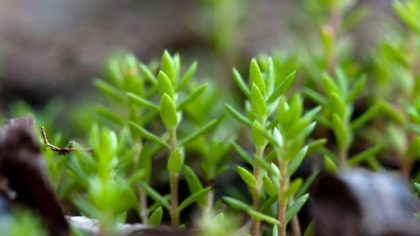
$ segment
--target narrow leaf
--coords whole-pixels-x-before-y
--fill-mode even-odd
[[[200,200],[201,199],[206,195],[208,194],[208,192],[212,189],[209,187],[207,187],[199,191],[194,193],[185,199],[178,207],[177,211],[180,212],[187,207],[193,203]]]
[[[108,120],[117,124],[122,125],[126,122],[124,118],[118,115],[113,111],[107,108],[102,106],[98,106],[96,109],[97,113]]]
[[[94,81],[94,85],[105,95],[113,100],[117,102],[121,102],[124,101],[124,97],[115,87],[108,83],[100,79],[95,79]]]
[[[198,64],[196,61],[194,61],[187,70],[181,79],[177,84],[175,89],[176,91],[180,91],[194,76],[196,72]]]
[[[142,127],[137,124],[133,122],[130,122],[130,126],[135,130],[143,137],[149,140],[150,141],[157,143],[168,148],[170,148],[170,145],[164,141],[159,137],[148,131]]]
[[[247,213],[255,220],[260,221],[264,221],[268,223],[273,225],[278,224],[279,224],[279,221],[273,217],[269,216],[259,212],[252,209],[250,210],[248,210]]]
[[[305,204],[309,197],[309,194],[305,194],[300,197],[289,207],[288,208],[286,214],[286,222],[289,222],[300,210],[304,204]]]
[[[241,123],[242,123],[248,127],[252,128],[252,123],[248,118],[244,116],[239,112],[231,106],[229,104],[225,104],[225,105],[227,109],[229,114],[234,118]]]
[[[159,106],[151,102],[146,99],[139,96],[133,93],[128,92],[126,94],[130,100],[131,101],[135,103],[151,109],[158,110],[159,110]]]
[[[218,119],[214,119],[202,127],[191,134],[184,138],[179,142],[179,146],[183,146],[187,144],[204,135],[213,129],[218,125],[219,121]]]
[[[263,96],[265,95],[266,91],[266,87],[265,82],[263,78],[263,75],[260,69],[256,60],[254,59],[252,59],[250,64],[249,71],[250,83],[252,87],[255,84],[260,91]]]
[[[245,183],[250,187],[254,188],[256,185],[256,180],[254,176],[247,170],[244,168],[238,166],[237,169],[237,171],[240,176]]]
[[[148,225],[157,226],[161,224],[162,219],[163,215],[163,211],[162,207],[157,207],[152,213],[148,219]]]
[[[170,96],[165,93],[163,95],[161,99],[160,108],[160,112],[162,121],[164,124],[168,129],[176,127],[178,123],[178,119],[177,115],[176,106],[173,100]]]
[[[186,183],[187,181],[188,188],[191,194],[201,191],[203,188],[203,187],[199,179],[192,169],[188,166],[186,165],[184,168],[184,172]]]
[[[374,118],[380,111],[380,105],[381,104],[377,103],[371,107],[355,120],[351,123],[351,127],[353,131],[362,127],[368,122]]]
[[[186,106],[197,99],[198,97],[202,95],[205,90],[207,86],[207,83],[205,83],[200,86],[192,92],[183,100],[178,104],[177,109],[178,111],[182,110]]]
[[[222,197],[223,201],[227,203],[230,206],[235,209],[240,210],[248,211],[249,210],[253,210],[252,207],[241,201],[231,197]]]
[[[262,93],[258,87],[254,84],[253,83],[251,90],[251,95],[250,97],[252,106],[252,110],[255,114],[256,117],[261,121],[265,119],[266,113],[267,111],[265,101]]]
[[[141,62],[139,66],[140,68],[140,69],[144,75],[146,79],[150,81],[153,85],[157,85],[157,79],[150,69],[144,64],[142,63]]]
[[[162,206],[168,209],[170,209],[170,205],[167,199],[162,196],[156,191],[147,184],[148,183],[143,182],[141,183],[140,183],[143,189],[150,197],[151,198],[157,202]]]
[[[383,146],[380,144],[378,144],[352,157],[348,160],[348,163],[351,165],[357,165],[367,160],[368,159],[373,157],[383,149]]]
[[[277,85],[272,93],[269,97],[267,101],[269,103],[273,102],[274,101],[280,96],[284,94],[290,87],[293,83],[295,79],[296,75],[296,71],[293,71],[288,75]]]
[[[165,73],[166,72],[160,71],[159,70],[158,77],[158,89],[161,95],[165,94],[165,93],[169,95],[172,99],[174,96],[175,92],[171,81]]]
[[[244,95],[248,97],[250,96],[250,91],[243,79],[239,72],[235,69],[237,68],[233,68],[233,77],[234,81]]]

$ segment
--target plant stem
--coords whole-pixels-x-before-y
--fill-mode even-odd
[[[177,228],[178,227],[180,222],[178,208],[178,174],[171,174],[170,177],[170,185],[171,205],[170,215],[171,219],[171,224],[173,228]]]
[[[141,187],[139,191],[140,195],[140,215],[142,223],[146,225],[148,220],[148,216],[147,201],[147,195],[143,190]]]
[[[344,147],[339,147],[338,159],[339,163],[337,164],[339,164],[339,168],[342,170],[346,168],[347,164],[347,149]]]
[[[170,210],[171,224],[173,228],[177,228],[178,227],[180,222],[178,208],[178,174],[170,174],[170,190],[171,208]],[[170,128],[172,129],[168,129],[169,137],[169,143],[171,147],[171,148],[170,152],[174,151],[177,147],[177,139],[176,128]]]
[[[278,222],[279,220],[278,235],[281,236],[286,236],[286,220],[287,204],[287,200],[284,196],[284,192],[286,191],[289,184],[289,178],[287,174],[287,168],[283,160],[279,159],[282,157],[278,156],[278,165],[280,172],[280,180],[278,192]]]
[[[340,35],[340,30],[342,19],[341,12],[337,9],[332,9],[329,17],[329,21],[326,26],[330,29],[331,36],[333,41],[334,42],[331,43],[336,44]],[[337,63],[337,54],[336,49],[334,44],[333,48],[331,48],[331,52],[327,55],[327,64],[326,69],[329,75],[330,74],[331,74],[333,70]]]
[[[291,223],[291,227],[292,235],[295,236],[300,236],[302,235],[300,227],[299,219],[298,219],[297,215],[293,217]]]
[[[260,196],[261,182],[260,167],[257,161],[255,164],[253,172],[255,178],[257,182],[252,194],[253,206],[254,210],[258,211],[259,209]],[[253,236],[259,236],[261,231],[260,229],[261,227],[261,222],[258,220],[254,220],[253,223]],[[263,146],[256,146],[256,158],[263,158],[264,151],[265,147],[265,145]]]

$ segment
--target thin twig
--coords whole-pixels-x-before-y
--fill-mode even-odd
[[[51,151],[57,152],[58,155],[67,155],[71,153],[71,152],[78,151],[93,152],[93,150],[91,148],[77,149],[73,147],[71,143],[68,146],[64,147],[58,147],[50,143],[49,143],[44,126],[41,127],[41,132],[44,143]]]

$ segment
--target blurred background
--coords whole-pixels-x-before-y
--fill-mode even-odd
[[[219,79],[225,83],[230,83],[230,68],[234,65],[240,68],[246,64],[252,56],[309,45],[311,35],[317,32],[307,6],[309,2],[318,1],[266,0],[126,0],[115,1],[109,0],[95,1],[73,0],[0,0],[0,107],[5,112],[13,101],[22,100],[36,107],[44,105],[54,97],[62,98],[67,106],[93,93],[91,79],[101,74],[104,62],[108,56],[119,50],[131,51],[142,61],[147,61],[160,56],[164,49],[175,52],[180,52],[184,58],[195,58],[199,59],[201,74],[218,75],[211,79]],[[354,7],[364,6],[366,14],[362,21],[350,33],[356,45],[354,50],[362,54],[370,51],[381,34],[385,17],[391,14],[390,0],[359,0]]]

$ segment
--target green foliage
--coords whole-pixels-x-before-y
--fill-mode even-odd
[[[129,212],[137,212],[142,223],[154,226],[171,223],[174,228],[189,226],[193,223],[201,235],[244,235],[238,229],[247,224],[238,215],[242,214],[252,221],[252,235],[286,235],[286,229],[296,227],[297,215],[309,198],[309,189],[321,171],[340,174],[344,169],[361,166],[375,170],[383,170],[382,161],[391,156],[401,163],[401,175],[418,183],[420,175],[413,176],[411,168],[420,158],[420,76],[419,72],[420,30],[420,5],[418,0],[395,1],[393,5],[399,24],[389,22],[386,37],[380,37],[377,47],[368,55],[356,56],[354,42],[348,35],[368,12],[353,0],[302,1],[305,16],[297,15],[295,20],[306,22],[288,54],[280,52],[253,58],[245,69],[241,65],[238,49],[239,28],[249,8],[240,8],[241,0],[211,1],[201,0],[200,5],[206,16],[198,23],[208,26],[201,32],[229,72],[233,62],[238,68],[232,68],[232,83],[240,94],[236,94],[225,80],[222,88],[214,79],[225,76],[217,71],[203,83],[201,68],[210,66],[204,63],[180,61],[182,56],[165,51],[160,59],[148,63],[138,61],[132,53],[122,53],[111,56],[105,65],[103,78],[94,79],[94,85],[107,101],[96,102],[97,117],[81,109],[91,133],[73,144],[77,151],[64,158],[49,150],[43,152],[51,179],[59,197],[70,201],[80,213],[99,219],[102,225],[103,235],[113,233]],[[39,125],[45,125],[51,143],[65,146],[68,134],[53,130],[57,105],[33,112],[25,103],[16,103],[9,112],[13,117],[34,112]],[[316,163],[306,179],[296,176],[307,158]],[[247,188],[243,190],[237,184],[225,183],[230,175],[237,175]],[[196,223],[187,212],[196,206],[201,214]],[[22,230],[37,228],[23,217]],[[179,181],[186,182],[188,192],[179,194]],[[304,235],[311,235],[313,224],[309,225]],[[83,152],[85,146],[92,148],[93,152]]]

